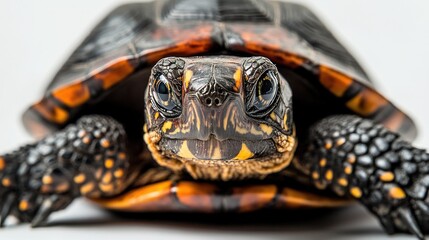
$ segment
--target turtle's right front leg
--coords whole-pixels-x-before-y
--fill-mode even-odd
[[[0,226],[4,225],[6,218],[11,215],[16,217],[22,222],[31,222],[33,227],[39,226],[45,222],[51,213],[66,208],[76,197],[83,196],[91,198],[110,196],[120,193],[127,185],[126,181],[129,177],[129,164],[126,143],[126,137],[125,132],[120,124],[111,118],[102,116],[87,116],[80,119],[76,125],[71,125],[63,130],[36,143],[25,146],[14,152],[0,157]]]

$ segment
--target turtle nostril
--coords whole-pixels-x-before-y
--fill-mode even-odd
[[[216,106],[220,106],[221,104],[221,102],[219,98],[215,98],[214,102]]]
[[[212,101],[211,98],[207,98],[205,101],[207,105],[207,106],[211,106],[212,105]]]

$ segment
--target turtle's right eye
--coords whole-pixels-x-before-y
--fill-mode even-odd
[[[176,116],[180,114],[180,102],[177,98],[168,79],[162,74],[158,74],[160,75],[156,76],[153,83],[152,92],[153,99],[158,109],[160,109],[163,114],[170,117]]]

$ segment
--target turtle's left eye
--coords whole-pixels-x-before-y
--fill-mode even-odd
[[[254,91],[254,95],[252,98],[251,104],[248,107],[248,112],[253,115],[260,115],[266,112],[266,110],[271,108],[273,103],[276,98],[278,89],[278,81],[277,77],[276,72],[272,70],[268,70],[260,76],[256,84]]]
[[[174,93],[172,86],[168,80],[164,75],[160,74],[154,79],[152,91],[153,93],[153,98],[156,104],[163,114],[171,117],[176,116],[180,114],[180,103]]]

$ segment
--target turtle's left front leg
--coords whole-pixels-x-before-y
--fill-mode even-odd
[[[387,232],[391,234],[399,232],[410,232],[423,239],[423,233],[429,232],[429,155],[426,151],[414,147],[408,142],[401,140],[399,136],[380,125],[375,124],[371,121],[354,116],[333,116],[322,120],[314,126],[310,133],[310,141],[300,163],[302,168],[308,173],[316,187],[323,189],[329,188],[342,196],[349,196],[358,200],[377,216]]]

